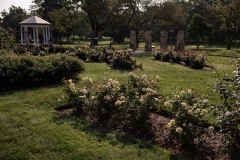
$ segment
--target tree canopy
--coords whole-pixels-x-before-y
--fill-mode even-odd
[[[192,17],[192,18],[189,24],[187,29],[188,31],[188,38],[190,38],[194,40],[197,46],[197,49],[199,49],[199,44],[202,40],[203,42],[205,38],[212,33],[212,26],[210,24],[206,23],[203,17],[202,16],[198,14],[194,14]]]
[[[51,23],[51,30],[54,35],[56,40],[61,43],[63,39],[69,39],[70,35],[82,37],[93,31],[95,38],[99,38],[101,35],[111,37],[110,45],[114,43],[121,43],[124,39],[124,38],[129,36],[129,26],[166,26],[173,25],[177,26],[188,25],[187,33],[189,41],[193,41],[199,45],[203,40],[215,43],[223,42],[228,43],[227,49],[230,49],[232,45],[240,39],[240,34],[239,29],[240,23],[240,12],[237,11],[240,7],[240,0],[230,0],[226,1],[222,0],[216,0],[212,1],[206,0],[201,1],[197,0],[182,1],[178,0],[156,1],[157,0],[53,0],[32,0],[33,5],[30,6],[31,11],[31,15],[36,15]],[[4,25],[2,26],[6,28],[9,27],[16,31],[19,31],[19,23],[30,16],[21,7],[11,6],[9,12],[5,10],[1,13],[4,20]],[[139,31],[137,33],[137,42],[139,42],[145,31]],[[158,31],[154,32],[154,37],[160,37],[160,32]],[[94,45],[98,45],[98,39],[93,40]],[[171,36],[176,36],[176,32],[170,31]],[[195,19],[200,18],[196,22]]]

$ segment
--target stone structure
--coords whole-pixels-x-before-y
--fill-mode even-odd
[[[176,38],[175,46],[175,50],[179,51],[183,51],[184,49],[184,43],[185,45],[184,40],[184,31],[185,30],[182,29],[178,30],[178,34]]]
[[[184,50],[185,41],[184,39],[185,35],[184,31],[186,27],[186,26],[148,26],[142,26],[140,27],[130,27],[130,48],[134,51],[138,50],[137,49],[137,37],[136,39],[137,33],[136,35],[137,30],[146,30],[145,36],[146,34],[145,47],[145,51],[152,51],[152,30],[157,29],[161,29],[160,46],[160,48],[164,50],[168,49],[168,29],[176,29],[178,30],[178,34],[175,39],[175,51]]]
[[[160,42],[160,48],[164,50],[168,49],[168,31],[166,30],[161,30],[161,35],[160,40],[161,44]]]
[[[146,30],[146,31],[145,35],[146,33],[145,46],[145,51],[152,51],[152,31],[150,30]]]
[[[134,51],[138,50],[137,49],[137,39],[136,35],[137,37],[136,30],[131,30],[130,33],[130,48]]]
[[[25,45],[31,43],[35,45],[42,44],[49,44],[50,42],[50,23],[36,16],[33,16],[21,22],[20,23],[21,40],[21,44]],[[43,30],[42,35],[39,36],[39,28],[43,28]],[[32,33],[28,31],[29,26],[30,27],[32,28]]]

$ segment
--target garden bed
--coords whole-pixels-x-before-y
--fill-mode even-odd
[[[121,134],[139,138],[143,140],[152,144],[158,145],[158,146],[166,149],[178,155],[183,155],[183,156],[193,160],[206,160],[210,159],[223,160],[228,160],[227,155],[221,154],[221,148],[223,148],[221,140],[223,137],[223,133],[216,131],[210,138],[206,137],[208,144],[204,146],[198,150],[188,150],[180,145],[177,140],[172,137],[168,131],[167,124],[171,119],[168,117],[153,113],[150,113],[150,127],[148,132],[136,132],[130,127],[126,128],[124,124],[128,123],[127,121],[123,122],[117,122],[114,117],[106,122],[108,123],[101,124],[101,126],[114,130]],[[67,114],[70,115],[75,116],[83,120],[87,121],[96,125],[100,125],[97,120],[93,118],[88,114],[83,112],[82,114],[77,113],[75,109],[70,107],[66,106],[57,108],[55,109],[59,111],[63,114]]]

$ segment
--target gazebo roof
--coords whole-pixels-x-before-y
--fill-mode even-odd
[[[37,16],[33,16],[19,23],[21,25],[50,25],[50,23],[44,20]]]

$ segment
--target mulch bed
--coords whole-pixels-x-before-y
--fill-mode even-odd
[[[195,160],[228,160],[228,156],[221,153],[221,149],[223,148],[221,141],[223,137],[222,133],[217,131],[210,137],[206,137],[206,141],[208,142],[208,145],[202,146],[199,150],[187,149],[181,146],[175,138],[171,136],[166,126],[170,119],[169,117],[162,116],[158,114],[152,113],[150,115],[150,120],[149,122],[150,126],[148,131],[144,133],[145,132],[136,132],[130,127],[124,127],[127,122],[122,122],[118,123],[116,120],[110,120],[106,123],[102,124],[98,124],[98,122],[89,115],[85,113],[84,114],[78,114],[74,109],[66,107],[61,108],[57,108],[57,110],[64,114],[72,115],[92,123],[111,129],[113,129],[122,134],[138,138],[150,143],[166,149],[178,155],[182,155],[190,159]]]

